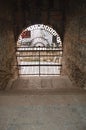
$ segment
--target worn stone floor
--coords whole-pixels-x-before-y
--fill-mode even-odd
[[[11,87],[8,87],[8,89],[0,92],[0,130],[86,130],[86,90],[83,90],[76,88],[75,89],[69,86],[69,90],[67,85],[71,83],[72,84],[70,80],[68,78],[69,83],[63,83],[63,81],[61,82],[65,85],[62,87],[61,85],[58,90],[57,88],[58,84],[55,88],[56,89],[38,89],[40,90],[32,89],[26,89],[28,88],[27,86],[24,90],[23,88],[24,86],[20,88],[17,86],[19,82],[17,82],[19,79],[14,82]],[[44,85],[49,85],[48,83]],[[61,84],[59,80],[60,86]],[[49,88],[47,87],[45,86],[45,88]],[[54,80],[56,79],[51,79]]]
[[[65,88],[70,89],[71,87],[71,89],[75,88],[74,89],[76,88],[67,76],[34,76],[32,77],[22,77],[15,79],[11,85],[10,87],[10,85],[6,88],[9,90],[36,90],[34,89],[39,90],[37,89],[41,90],[40,89],[42,90],[47,89],[62,89],[60,88],[65,89]]]

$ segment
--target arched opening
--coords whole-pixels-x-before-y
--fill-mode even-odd
[[[61,75],[62,61],[62,44],[61,39],[57,32],[52,28],[46,25],[40,24],[36,24],[31,26],[30,26],[23,30],[18,39],[17,44],[17,48],[16,52],[17,60],[19,71],[19,76],[37,75],[40,76],[47,75]]]

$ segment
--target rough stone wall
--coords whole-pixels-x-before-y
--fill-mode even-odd
[[[64,16],[64,10],[63,5],[64,3],[60,1],[64,1],[63,0],[59,1],[60,0],[31,0],[33,1],[27,0],[14,0],[13,7],[14,24],[15,38],[17,41],[18,37],[22,31],[24,29],[29,26],[36,24],[43,24],[51,26],[58,32],[62,39],[63,37],[63,30],[64,32],[63,28],[64,24],[63,20]]]
[[[86,29],[85,31],[86,25],[86,6],[85,8],[86,3],[85,0],[79,1],[81,0],[78,0],[74,1],[70,0],[69,4],[69,8],[66,11],[66,25],[65,29],[64,44],[63,42],[64,46],[64,53],[63,70],[68,74],[71,79],[77,86],[82,87],[86,87]]]
[[[12,66],[15,59],[15,51],[14,46],[15,46],[13,31],[12,26],[11,15],[9,11],[9,6],[7,9],[7,4],[6,6],[3,2],[0,6],[0,89],[4,89],[8,83],[10,79],[14,77],[15,73],[15,67]]]

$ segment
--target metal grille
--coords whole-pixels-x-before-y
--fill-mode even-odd
[[[40,76],[47,75],[45,76],[50,75],[59,75],[61,74],[62,62],[62,48],[50,47],[52,48],[48,47],[50,48],[46,47],[17,47],[16,52],[17,60],[18,64],[17,64],[19,71],[19,75],[21,76],[36,75]]]

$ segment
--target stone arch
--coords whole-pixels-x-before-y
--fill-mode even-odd
[[[46,25],[40,24],[36,24],[31,26],[30,26],[23,30],[23,31],[20,35],[17,44],[17,53],[18,65],[20,69],[19,70],[19,76],[24,75],[40,75],[38,76],[47,75],[61,75],[62,59],[62,44],[61,39],[58,33],[52,28]]]

